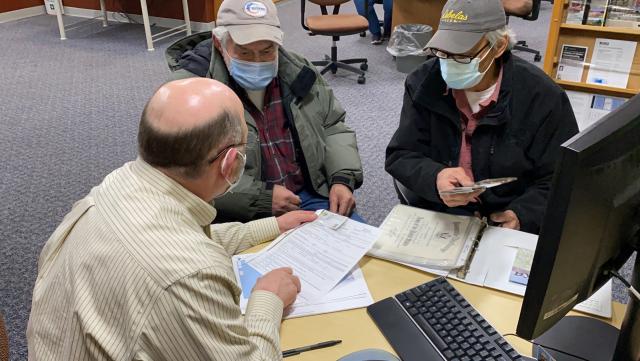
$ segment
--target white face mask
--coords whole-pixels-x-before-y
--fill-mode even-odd
[[[482,58],[473,58],[469,64],[462,64],[450,59],[439,59],[441,74],[448,87],[454,89],[468,89],[473,87],[480,83],[486,73],[491,67],[490,65],[485,71],[481,72],[479,70],[479,64],[491,51],[492,45]]]
[[[224,175],[225,181],[229,184],[229,188],[224,192],[216,197],[217,198],[221,197],[231,192],[238,185],[243,174],[246,163],[246,155],[239,151],[237,151],[238,158],[237,156],[235,160],[240,160],[239,163],[234,165],[235,169],[234,168],[235,178],[232,182]],[[225,156],[221,164],[221,173],[225,168],[227,163],[230,162],[229,157],[230,159],[231,149],[225,154]]]

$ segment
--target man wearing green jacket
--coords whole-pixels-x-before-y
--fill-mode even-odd
[[[180,40],[169,47],[167,57],[172,74],[171,80],[196,76],[212,78],[229,85],[242,100],[249,131],[245,172],[238,186],[226,196],[216,200],[216,207],[224,219],[244,221],[280,214],[299,209],[309,210],[326,209],[363,221],[354,211],[356,202],[352,192],[362,184],[363,174],[354,131],[345,125],[345,112],[324,80],[307,59],[282,49],[283,37],[275,5],[269,0],[225,0],[218,11],[216,28],[212,34],[200,33]]]

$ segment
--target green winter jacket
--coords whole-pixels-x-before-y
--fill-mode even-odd
[[[362,185],[363,175],[361,161],[358,151],[355,132],[345,125],[345,111],[334,96],[332,90],[310,62],[301,56],[280,48],[279,53],[279,76],[285,113],[292,126],[292,131],[297,145],[304,155],[303,170],[305,174],[306,188],[315,190],[318,194],[327,197],[331,185],[337,183],[345,184],[353,190]],[[233,192],[215,200],[217,210],[221,219],[226,220],[247,221],[272,215],[272,192],[262,180],[261,165],[260,140],[255,122],[245,106],[244,116],[248,127],[248,154],[244,175]],[[229,85],[229,74],[221,55],[212,45],[211,32],[205,32],[192,35],[179,40],[167,48],[166,55],[169,67],[172,71],[171,80],[200,76],[214,79]]]

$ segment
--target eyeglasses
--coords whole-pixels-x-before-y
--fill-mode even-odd
[[[468,64],[481,53],[491,44],[488,41],[481,49],[472,56],[459,54],[451,54],[438,49],[433,48],[429,48],[430,54],[437,57],[441,59],[451,59],[458,63],[464,64]]]
[[[207,163],[210,164],[214,163],[217,159],[230,149],[233,148],[241,147],[243,146],[247,148],[245,149],[249,149],[248,143],[235,143],[237,144],[232,144],[224,148],[214,157],[208,160]]]

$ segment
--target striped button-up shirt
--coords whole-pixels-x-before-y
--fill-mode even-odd
[[[274,238],[279,234],[277,222],[270,218],[244,224],[236,223],[209,225],[217,213],[213,207],[153,167],[139,159],[125,165],[112,173],[84,199],[76,203],[47,242],[41,254],[27,333],[29,360],[280,360],[279,331],[283,304],[274,294],[263,291],[253,292],[245,317],[241,315],[238,305],[240,290],[236,283],[230,259],[232,255],[249,247]]]

